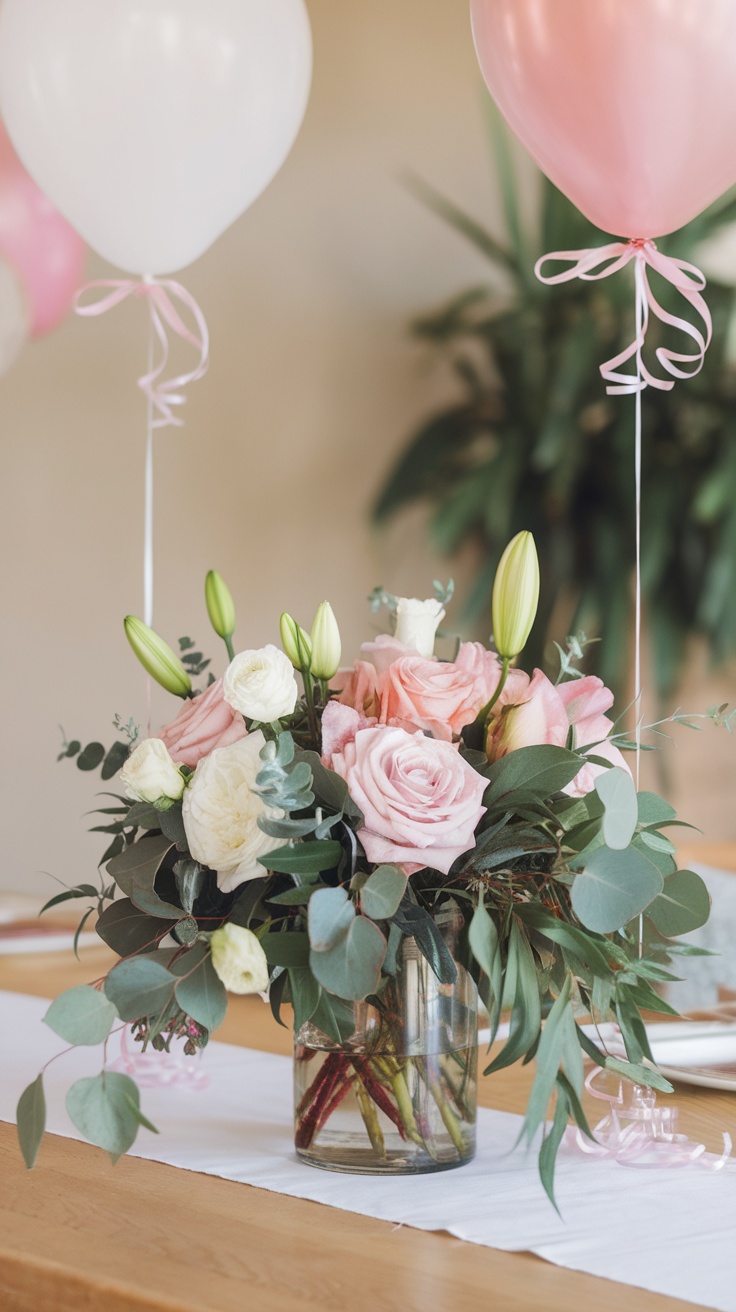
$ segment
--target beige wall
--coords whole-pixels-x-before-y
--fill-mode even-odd
[[[157,571],[156,626],[170,640],[187,631],[221,658],[208,629],[202,593],[203,574],[214,565],[228,579],[238,605],[240,646],[276,640],[278,613],[287,607],[307,623],[321,597],[329,595],[340,617],[347,651],[354,650],[372,622],[363,598],[377,581],[402,592],[421,592],[441,566],[428,557],[416,516],[378,540],[366,524],[370,500],[409,429],[448,388],[407,337],[410,316],[486,274],[484,264],[413,199],[401,185],[401,171],[410,166],[497,228],[498,214],[466,8],[459,0],[309,0],[315,43],[314,87],[305,125],[290,159],[267,193],[183,278],[206,312],[212,333],[212,364],[207,379],[191,388],[185,429],[165,431],[158,437],[156,527]],[[82,813],[93,805],[96,776],[82,776],[71,763],[55,764],[60,721],[70,736],[110,738],[113,713],[144,717],[144,683],[122,635],[121,616],[141,610],[142,489],[145,408],[134,383],[145,362],[146,330],[142,306],[130,303],[101,321],[70,320],[49,339],[30,348],[0,386],[3,468],[0,508],[3,573],[3,652],[7,685],[2,762],[3,853],[0,886],[47,891],[47,871],[68,882],[88,878],[101,849],[96,838],[84,835]],[[712,836],[736,835],[722,761],[714,777],[715,798],[700,797],[697,814],[712,817]],[[727,699],[735,681],[723,676],[709,699]],[[155,701],[154,723],[172,712],[163,695]],[[699,735],[697,776],[703,781],[703,735]],[[91,261],[92,277],[110,271]]]

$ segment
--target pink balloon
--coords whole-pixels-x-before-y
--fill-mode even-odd
[[[591,221],[606,232],[630,238],[653,238],[681,227],[736,182],[736,3],[732,0],[471,0],[473,35],[484,78],[503,115],[539,166]]]
[[[17,272],[24,286],[29,302],[31,336],[37,337],[49,332],[61,322],[70,310],[73,297],[82,280],[86,247],[81,238],[32,181],[15,154],[4,128],[0,124],[0,251]]]

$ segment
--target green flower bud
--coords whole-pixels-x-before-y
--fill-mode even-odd
[[[521,531],[509,542],[501,558],[495,577],[492,600],[493,637],[497,652],[504,659],[510,660],[517,656],[524,648],[536,616],[540,585],[539,564],[533,535],[527,531]]]
[[[127,616],[124,621],[125,632],[133,651],[148,674],[168,691],[183,698],[191,694],[191,681],[182,663],[165,641],[158,636],[152,629],[137,617]]]
[[[312,649],[310,637],[287,612],[283,612],[280,618],[280,631],[283,650],[296,670],[308,670],[310,666],[312,657]]]
[[[205,598],[209,618],[216,635],[225,640],[231,638],[234,632],[236,623],[235,610],[232,596],[226,584],[217,571],[210,570],[206,576],[205,585]]]
[[[339,667],[341,655],[341,640],[338,626],[330,604],[325,600],[318,608],[312,628],[311,636],[312,648],[311,672],[314,677],[325,681],[331,679],[336,673]]]

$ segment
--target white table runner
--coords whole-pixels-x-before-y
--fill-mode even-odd
[[[207,1091],[144,1089],[141,1107],[162,1133],[140,1132],[133,1155],[426,1230],[444,1230],[463,1240],[508,1251],[531,1251],[552,1263],[728,1312],[736,1312],[736,1272],[733,1255],[736,1236],[736,1172],[710,1173],[695,1166],[666,1169],[633,1168],[578,1156],[563,1147],[558,1161],[557,1196],[563,1220],[555,1214],[539,1183],[535,1154],[508,1153],[521,1125],[519,1116],[483,1109],[479,1111],[477,1159],[459,1170],[417,1177],[354,1177],[317,1170],[299,1163],[293,1152],[291,1062],[286,1058],[213,1042],[203,1056],[211,1083]],[[0,991],[0,1030],[3,1034],[4,1061],[0,1092],[0,1119],[14,1123],[17,1098],[48,1058],[65,1046],[41,1021],[48,1001]],[[53,1063],[45,1077],[50,1132],[79,1139],[64,1110],[66,1088],[76,1079],[100,1071],[100,1049],[80,1049]],[[42,1176],[45,1162],[42,1147],[36,1171]]]

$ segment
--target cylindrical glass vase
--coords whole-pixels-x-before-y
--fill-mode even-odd
[[[472,1159],[475,1151],[477,1056],[477,997],[475,983],[461,962],[456,961],[458,975],[455,984],[441,984],[413,938],[403,939],[397,971],[380,994],[380,1006],[361,1002],[354,1005],[354,1033],[340,1046],[310,1023],[303,1025],[295,1040],[295,1147],[300,1160],[323,1169],[364,1174],[416,1174],[454,1168]],[[451,951],[460,915],[444,915],[441,929]]]

